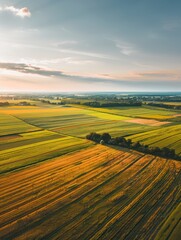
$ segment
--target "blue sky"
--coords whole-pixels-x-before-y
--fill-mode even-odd
[[[0,0],[0,91],[181,91],[181,0],[176,0],[57,0]]]

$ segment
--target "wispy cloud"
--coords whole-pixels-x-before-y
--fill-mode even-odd
[[[32,74],[36,74],[44,76],[66,76],[63,72],[59,71],[56,71],[44,69],[39,67],[22,63],[0,63],[0,68],[3,69],[12,71],[16,71],[22,73]]]
[[[62,71],[51,70],[44,68],[39,67],[32,65],[21,63],[0,63],[0,69],[7,71],[7,76],[4,71],[3,81],[0,77],[1,86],[3,90],[4,79],[13,71],[18,73],[27,74],[27,76],[21,75],[17,76],[14,74],[11,75],[12,83],[8,90],[15,84],[18,90],[23,86],[30,83],[29,89],[38,91],[37,89],[41,91],[46,88],[47,91],[69,90],[75,91],[77,85],[77,90],[85,89],[87,91],[98,89],[103,90],[107,90],[124,91],[122,90],[131,91],[141,91],[146,89],[149,91],[150,89],[158,91],[158,89],[167,90],[171,90],[180,89],[181,87],[180,81],[177,79],[173,79],[173,81],[164,81],[160,78],[168,75],[164,73],[152,72],[128,73],[124,75],[116,76],[107,73],[94,75],[76,75],[76,73],[66,73]],[[38,84],[40,79],[41,79],[43,85]],[[7,84],[4,87],[5,90],[7,88]],[[42,79],[39,77],[47,77]],[[33,79],[33,73],[35,76]],[[172,76],[168,74],[170,77]]]
[[[158,81],[163,82],[166,80],[171,80],[179,82],[181,79],[181,72],[177,71],[163,72],[165,71],[145,72],[130,72],[123,74],[114,75],[106,73],[102,74],[98,74],[90,75],[91,74],[84,75],[80,75],[76,73],[67,73],[63,71],[57,70],[53,70],[35,66],[30,64],[20,63],[0,63],[0,69],[19,72],[19,73],[30,74],[35,74],[41,76],[47,77],[64,78],[71,80],[77,80],[80,82],[87,82],[92,83],[90,82],[108,83],[108,82],[116,84],[123,82],[138,82],[136,81],[144,82],[144,84],[151,81]]]
[[[135,53],[136,51],[134,47],[129,43],[124,42],[120,41],[115,41],[115,45],[123,55],[129,56]]]
[[[55,59],[43,60],[39,61],[40,64],[60,64],[62,63],[76,65],[82,65],[95,63],[95,61],[83,59],[79,59],[71,57],[66,57],[64,58],[59,58]]]
[[[102,53],[89,51],[85,51],[81,50],[80,46],[81,44],[80,42],[73,40],[64,40],[66,41],[61,41],[57,43],[52,44],[52,46],[58,50],[59,52],[71,54],[83,56],[85,56],[93,58],[105,59],[116,60],[113,57]],[[79,47],[76,46],[79,45]],[[76,48],[74,47],[75,45],[76,47]]]
[[[31,13],[29,9],[26,7],[21,8],[17,8],[13,6],[7,6],[5,7],[0,7],[0,11],[5,11],[10,12],[16,16],[23,18],[27,17],[31,17]]]
[[[62,58],[57,58],[47,59],[39,60],[31,58],[22,58],[21,57],[20,62],[24,63],[28,65],[33,65],[50,66],[50,64],[56,64],[54,65],[60,64],[64,64],[77,65],[81,65],[92,64],[96,62],[95,60],[85,59],[70,57],[66,57]]]
[[[134,74],[138,76],[137,77],[141,78],[150,79],[172,80],[181,80],[181,72],[175,71],[157,71],[153,72],[139,72]]]
[[[79,75],[67,73],[65,73],[62,71],[55,70],[51,70],[44,68],[38,67],[33,65],[21,63],[0,63],[0,69],[8,70],[11,71],[15,71],[20,73],[29,74],[34,74],[47,77],[55,77],[62,78],[60,77],[77,80],[75,79],[84,80],[88,80],[92,79],[94,81],[100,80],[101,82],[101,78],[103,80],[101,76],[100,77],[95,75],[96,76],[83,75]]]
[[[78,42],[74,40],[64,40],[66,41],[61,41],[57,43],[54,44],[55,47],[60,47],[65,46],[74,45],[78,44]]]
[[[94,58],[105,59],[114,60],[116,59],[112,57],[104,54],[99,53],[89,52],[82,51],[69,49],[59,49],[59,51],[63,53],[67,53],[79,55],[86,56]]]
[[[144,82],[144,84],[148,81],[163,81],[161,82],[168,81],[180,81],[181,79],[181,72],[177,70],[171,70],[169,71],[146,71],[140,72],[132,71],[120,74],[101,74],[100,77],[105,77],[111,79],[123,80],[123,78],[126,82],[127,80],[130,81],[130,80],[135,82],[140,81]]]
[[[90,82],[105,82],[105,84],[108,80],[112,82],[113,81],[117,82],[117,80],[107,76],[103,75],[78,75],[74,73],[70,74],[71,73],[66,73],[62,71],[55,70],[51,70],[44,68],[38,67],[33,65],[22,63],[0,63],[0,69],[11,71],[13,71],[26,74],[34,74],[47,77],[64,78],[71,80],[77,80],[80,82]]]
[[[24,33],[35,34],[40,32],[40,30],[36,28],[16,28],[18,29],[14,29],[15,34],[16,33],[20,33],[21,35],[21,33],[24,34]]]

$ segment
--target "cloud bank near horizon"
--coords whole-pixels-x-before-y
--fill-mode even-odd
[[[71,74],[63,71],[47,69],[42,67],[35,66],[30,64],[18,63],[4,63],[0,62],[0,69],[9,72],[16,72],[20,74],[14,79],[12,76],[11,79],[12,84],[21,84],[21,86],[30,84],[32,91],[36,89],[43,89],[38,86],[41,80],[41,86],[45,85],[46,91],[53,91],[54,87],[56,91],[61,90],[66,90],[70,89],[70,91],[74,90],[74,86],[82,89],[86,91],[91,90],[92,91],[99,88],[104,91],[108,89],[112,91],[121,91],[138,90],[143,90],[146,85],[147,91],[154,87],[155,90],[165,91],[170,90],[174,88],[179,90],[180,83],[177,79],[170,81],[161,80],[161,78],[173,78],[174,74],[168,73],[151,72],[149,73],[135,73],[137,76],[137,80],[131,75],[120,78],[105,74],[95,75],[85,75]],[[153,76],[156,78],[153,80]],[[0,82],[2,81],[0,77]],[[147,78],[145,82],[146,76]],[[181,80],[181,73],[180,78]]]
[[[181,72],[173,71],[148,71],[146,72],[135,72],[119,75],[102,74],[96,75],[92,75],[92,77],[89,73],[87,78],[91,79],[95,78],[99,79],[116,81],[129,79],[130,80],[144,80],[149,79],[156,80],[181,80]],[[35,74],[48,77],[68,77],[72,78],[73,77],[86,78],[85,75],[78,75],[67,73],[63,71],[57,70],[53,70],[44,68],[30,64],[20,63],[16,63],[0,62],[0,69],[14,71],[26,74]]]

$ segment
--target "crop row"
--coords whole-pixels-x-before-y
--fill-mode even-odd
[[[179,141],[181,138],[181,125],[173,125],[175,126],[171,126],[162,128],[155,130],[150,131],[143,133],[138,134],[130,136],[130,137],[134,142],[139,141],[143,143],[151,146],[166,147],[172,147],[177,151],[175,152],[179,154],[181,151],[181,142]]]
[[[164,219],[168,216],[177,203],[180,195],[175,191],[179,185],[179,172],[181,168],[180,163],[159,158],[134,152],[124,152],[100,145],[96,145],[88,149],[60,157],[20,171],[6,175],[0,179],[0,186],[2,195],[0,224],[1,230],[0,236],[5,239],[10,239],[13,237],[17,239],[60,239],[128,239],[144,239],[147,231],[151,230],[150,236],[155,236],[157,233],[157,227],[163,220],[161,217],[165,211]]]

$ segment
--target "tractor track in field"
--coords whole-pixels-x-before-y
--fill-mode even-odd
[[[63,205],[62,207],[55,210],[48,214],[49,217],[53,216],[56,213],[62,210],[64,210],[72,204],[77,202],[78,201],[79,201],[89,194],[93,192],[101,187],[102,187],[102,182],[95,186],[90,188],[88,192],[84,193],[80,196],[77,196],[79,197],[72,200],[67,204]],[[104,185],[111,181],[113,179],[118,175],[125,171],[127,169],[137,161],[138,161],[139,157],[137,157],[136,160],[135,160],[129,164],[123,169],[122,169],[117,173],[112,176],[111,176],[103,183]],[[31,227],[31,224],[25,227],[29,228],[35,226],[41,223],[43,219],[42,219],[37,222],[34,222]],[[51,204],[53,208],[55,203],[57,204],[58,203],[57,201],[60,197],[64,197],[60,195],[61,196],[56,197],[56,199],[52,200],[56,202],[54,202],[50,201],[50,206]],[[30,214],[33,211],[31,210],[30,212],[23,213],[23,215],[20,215],[19,218],[25,217],[25,216]],[[43,203],[43,204],[41,207],[41,208],[47,206],[45,207],[49,206],[47,205],[48,203]],[[34,211],[40,210],[40,206],[34,209],[32,210]],[[15,218],[11,219],[11,222],[17,220],[17,217],[13,217]],[[10,238],[9,233],[7,236],[3,236],[9,238]],[[5,225],[5,221],[2,226],[1,224],[1,227]],[[90,179],[86,181],[86,182],[90,182]],[[6,224],[10,224],[10,222],[6,222]],[[105,172],[101,172],[100,175],[101,175]],[[78,191],[76,190],[78,189],[74,190],[72,191]],[[19,235],[20,234],[16,233],[17,234]],[[95,178],[94,176],[93,178]],[[70,194],[69,192],[68,194]]]

